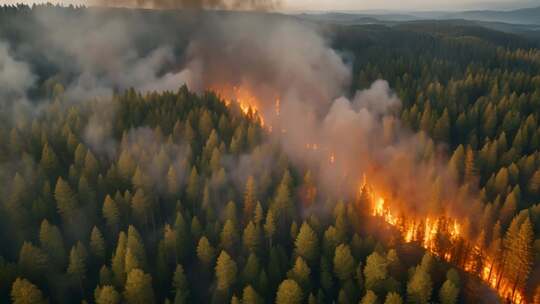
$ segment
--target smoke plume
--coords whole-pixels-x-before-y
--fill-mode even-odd
[[[421,216],[446,214],[455,217],[468,215],[474,207],[463,208],[461,202],[472,200],[470,193],[462,190],[446,166],[447,160],[443,148],[438,146],[424,134],[415,134],[404,127],[395,116],[401,102],[384,80],[377,81],[370,87],[358,92],[353,96],[347,96],[351,74],[351,70],[316,27],[288,18],[268,18],[254,17],[213,19],[205,24],[188,46],[186,70],[200,82],[192,84],[192,88],[198,90],[213,88],[229,99],[238,98],[242,93],[230,88],[240,88],[248,92],[251,102],[260,112],[267,126],[272,130],[271,137],[280,143],[288,158],[300,168],[311,171],[316,174],[321,192],[327,197],[353,200],[358,193],[364,175],[368,176],[372,185],[394,199],[399,208],[409,214]]]
[[[277,8],[280,4],[280,0],[90,0],[91,5],[101,6],[149,8],[150,9],[216,9],[239,10],[269,10]]]

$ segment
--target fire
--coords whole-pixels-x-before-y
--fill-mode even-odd
[[[265,126],[265,121],[260,109],[261,104],[260,100],[247,89],[242,87],[232,86],[234,87],[221,86],[217,86],[212,88],[220,97],[224,99],[226,105],[231,106],[235,102],[239,107],[242,113],[248,117],[252,117],[260,122],[263,127]]]
[[[500,297],[512,303],[527,303],[522,291],[516,290],[504,275],[501,265],[495,262],[494,258],[487,255],[487,250],[480,245],[472,243],[466,239],[462,232],[462,226],[459,221],[448,216],[427,216],[423,218],[411,218],[393,209],[391,204],[386,203],[385,197],[366,185],[365,177],[360,191],[367,191],[368,196],[371,203],[371,215],[380,218],[386,223],[397,229],[405,243],[415,242],[434,255],[447,262],[452,263],[466,272],[475,275],[498,293]],[[469,248],[468,252],[463,252],[459,245]]]
[[[386,223],[396,229],[406,243],[414,242],[421,246],[435,256],[460,268],[464,271],[476,276],[497,292],[501,298],[513,303],[522,304],[526,302],[523,292],[515,289],[503,273],[502,266],[495,258],[487,255],[487,250],[480,245],[466,239],[463,230],[463,226],[457,219],[444,215],[430,215],[420,218],[407,216],[395,208],[387,201],[387,197],[368,186],[365,177],[360,190],[367,192],[371,206],[371,215],[380,218]],[[223,98],[227,106],[231,106],[233,102],[237,103],[242,113],[248,117],[258,120],[269,132],[273,131],[272,125],[265,126],[265,120],[261,113],[262,102],[246,88],[232,87],[214,87],[213,89]],[[336,154],[327,147],[322,147],[316,143],[306,143],[305,148],[309,151],[322,151],[328,155],[328,160],[331,165],[336,164]],[[274,104],[274,116],[279,119],[281,113],[281,98],[276,98]],[[275,131],[285,133],[287,129],[281,128]]]

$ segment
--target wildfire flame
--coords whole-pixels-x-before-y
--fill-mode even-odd
[[[238,105],[241,111],[245,116],[253,118],[260,121],[261,126],[265,127],[265,121],[263,115],[261,114],[260,107],[261,103],[257,97],[251,93],[248,89],[241,87],[234,86],[230,87],[226,86],[216,86],[211,89],[214,91],[222,98],[223,98],[226,105],[231,106],[234,102]],[[271,126],[269,128],[271,131]]]
[[[396,229],[406,243],[415,242],[434,255],[454,265],[471,274],[475,275],[496,291],[500,297],[512,303],[520,304],[527,303],[522,291],[516,290],[505,276],[503,272],[501,263],[497,263],[495,258],[488,255],[482,244],[477,244],[466,239],[462,232],[464,227],[457,219],[446,216],[427,216],[423,218],[411,218],[392,208],[392,204],[388,204],[384,196],[367,185],[365,175],[360,191],[367,191],[371,206],[371,215],[380,218],[386,223]],[[264,128],[266,122],[260,111],[261,101],[247,89],[236,87],[214,87],[213,89],[223,98],[227,106],[231,106],[233,102],[237,103],[243,114],[258,120]],[[316,143],[306,143],[305,147],[308,151],[329,150],[329,147],[322,147]],[[280,99],[276,98],[274,108],[275,116],[279,118],[281,114]],[[329,163],[333,165],[336,161],[335,152],[329,151]],[[272,125],[267,125],[267,130],[272,133]],[[282,133],[286,133],[287,129],[280,129]]]
[[[422,219],[411,218],[397,212],[385,200],[385,196],[378,193],[368,186],[364,181],[360,191],[367,191],[371,202],[371,215],[379,218],[396,229],[406,243],[415,242],[434,255],[461,268],[465,272],[475,275],[498,293],[500,297],[513,303],[524,304],[526,300],[522,291],[515,289],[505,276],[499,264],[495,262],[494,258],[489,256],[483,245],[470,243],[462,233],[462,225],[457,220],[446,216],[432,217],[428,216]],[[468,251],[464,255],[462,251]],[[458,256],[460,249],[462,253]],[[465,250],[461,248],[470,248]]]

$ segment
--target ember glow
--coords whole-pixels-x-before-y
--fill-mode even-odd
[[[510,284],[506,274],[501,271],[504,261],[496,261],[497,259],[488,255],[488,251],[483,244],[468,240],[462,232],[464,227],[457,219],[446,216],[428,216],[421,218],[412,217],[392,208],[392,204],[386,201],[384,194],[379,193],[364,181],[359,192],[366,194],[370,201],[371,215],[380,218],[386,223],[396,229],[406,243],[415,243],[422,247],[441,259],[458,267],[464,271],[479,278],[498,293],[501,298],[513,303],[527,303],[523,293]]]

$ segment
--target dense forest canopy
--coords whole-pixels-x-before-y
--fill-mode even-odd
[[[390,24],[348,25],[270,13],[192,12],[43,6],[5,6],[0,8],[0,274],[0,301],[18,303],[200,303],[491,303],[495,302],[540,303],[540,53],[537,40],[454,21],[399,22]],[[242,101],[236,85],[249,89],[248,108]],[[434,216],[438,227],[432,234],[425,217]],[[409,237],[407,217],[413,220],[414,231]],[[376,191],[387,201],[377,206]]]

